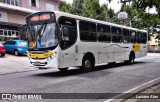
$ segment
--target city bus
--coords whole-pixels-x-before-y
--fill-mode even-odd
[[[146,31],[121,25],[116,24],[98,20],[88,18],[57,11],[52,12],[39,12],[31,14],[26,17],[27,36],[28,42],[28,50],[27,54],[29,59],[29,64],[34,67],[41,68],[57,68],[61,71],[66,71],[70,67],[76,67],[80,69],[85,72],[91,71],[96,65],[103,64],[109,64],[114,63],[118,61],[123,61],[126,63],[133,63],[134,59],[142,57],[147,55],[147,40],[148,36]]]

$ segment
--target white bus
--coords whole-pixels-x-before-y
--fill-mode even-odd
[[[39,12],[29,15],[26,19],[26,23],[28,34],[27,33],[28,43],[28,53],[27,53],[29,60],[29,64],[36,67],[41,68],[57,68],[62,71],[66,70],[70,67],[80,67],[84,71],[91,71],[95,66],[95,65],[107,63],[114,63],[117,61],[123,61],[129,63],[133,63],[135,58],[139,58],[147,55],[147,38],[148,36],[146,31],[124,26],[111,23],[74,15],[57,11],[53,12]]]

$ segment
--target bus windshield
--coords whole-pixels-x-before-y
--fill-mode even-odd
[[[52,12],[40,12],[38,13],[37,13],[30,15],[26,18],[26,22],[27,23],[26,25],[27,29],[28,47],[30,49],[49,49],[54,47],[58,45],[57,33],[56,32],[55,14]]]
[[[28,25],[27,30],[28,30],[28,34],[29,48],[46,48],[56,46],[58,44],[56,30],[56,24],[54,23],[49,23],[45,22],[41,24]]]

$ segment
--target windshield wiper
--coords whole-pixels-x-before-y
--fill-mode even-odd
[[[46,28],[47,24],[48,23],[44,23],[38,31],[37,33],[38,33],[40,37],[43,37],[43,34]]]

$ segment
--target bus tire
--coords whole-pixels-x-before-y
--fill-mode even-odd
[[[62,72],[64,72],[68,70],[68,68],[57,68]]]
[[[135,53],[132,51],[129,56],[129,60],[126,62],[129,64],[133,64],[135,59]]]
[[[95,66],[95,62],[93,58],[90,56],[86,56],[83,58],[82,65],[80,68],[83,72],[88,72],[92,70]]]

